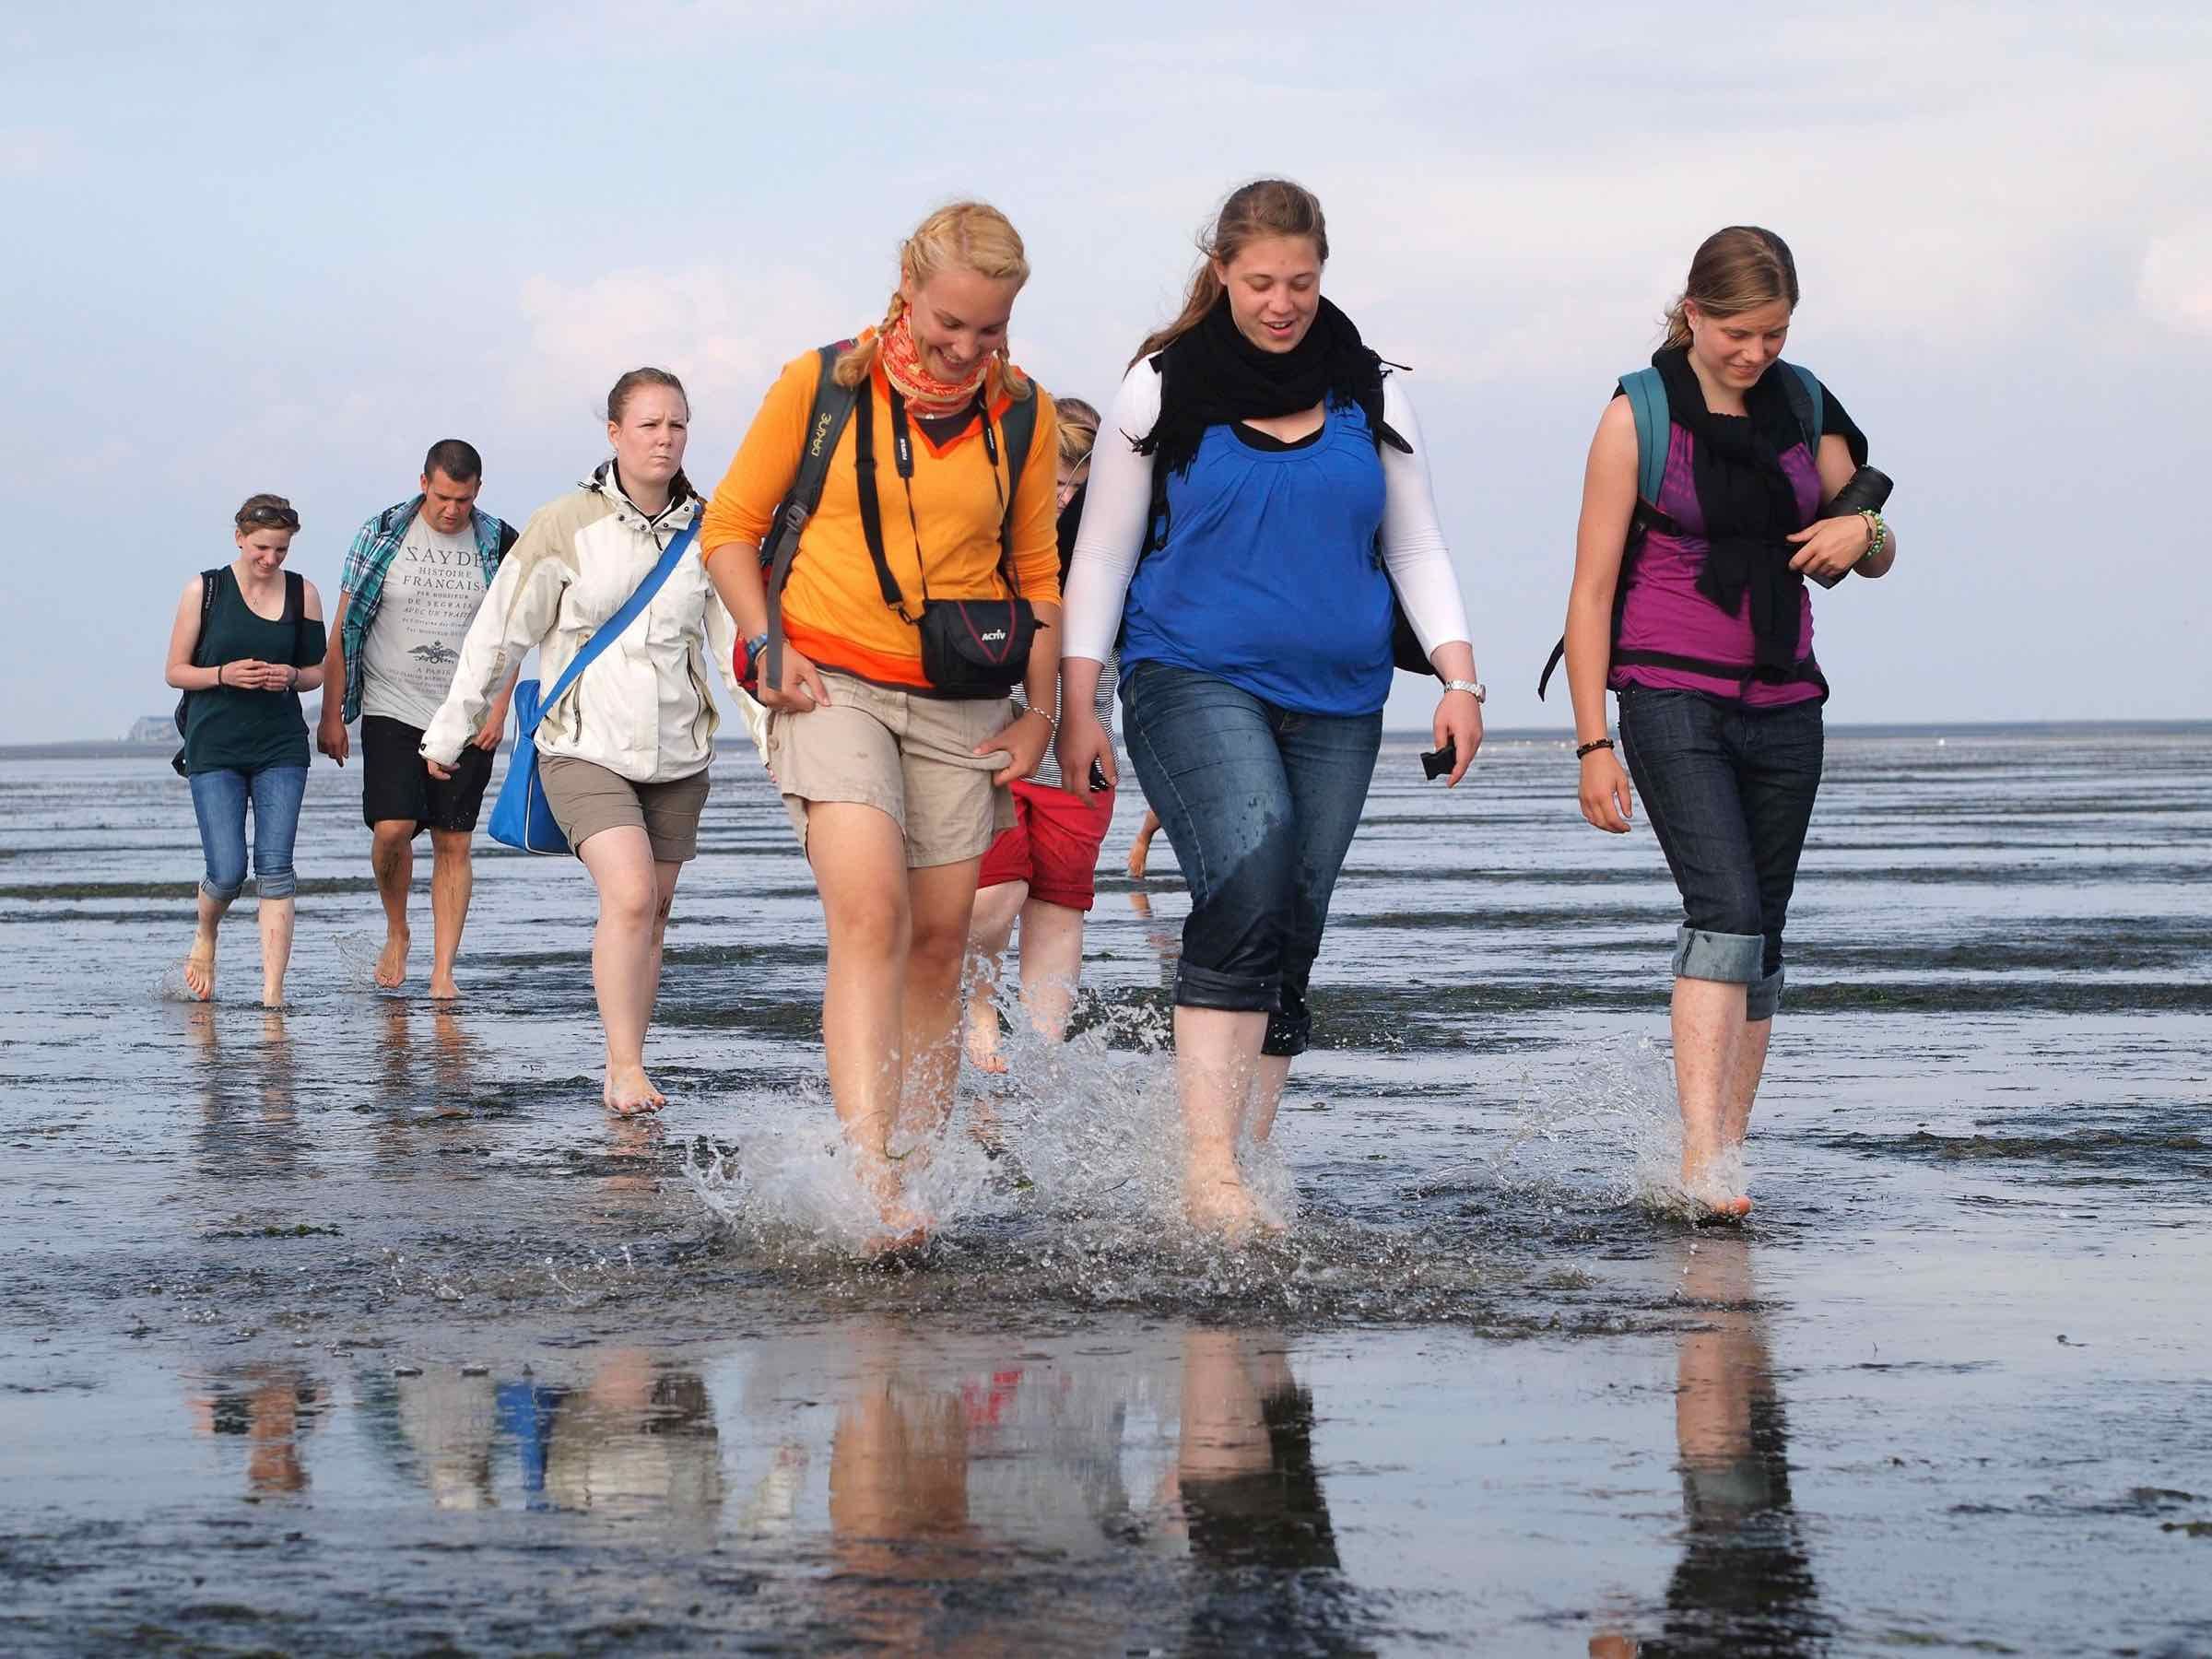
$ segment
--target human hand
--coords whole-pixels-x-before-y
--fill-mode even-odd
[[[441,782],[451,781],[453,775],[451,768],[425,756],[424,761],[427,771],[432,779]]]
[[[503,737],[510,700],[508,696],[494,697],[484,723],[477,735],[472,740],[474,747],[488,752],[496,751]]]
[[[1830,582],[1840,579],[1857,565],[1872,543],[1873,529],[1864,515],[1854,514],[1821,520],[1785,537],[1800,548],[1789,562],[1791,570]]]
[[[349,734],[340,715],[341,710],[335,706],[329,708],[318,724],[317,745],[320,751],[343,768],[349,755]]]
[[[782,684],[774,688],[765,683],[765,664],[762,672],[762,685],[757,700],[771,711],[801,712],[832,703],[820,671],[812,661],[787,642],[783,643]]]
[[[1035,709],[1024,709],[1006,726],[971,751],[979,757],[1001,750],[1010,755],[1009,764],[994,774],[994,784],[1004,785],[1030,777],[1040,764],[1051,736],[1052,722]]]
[[[1094,762],[1107,780],[1108,788],[1118,787],[1117,766],[1111,737],[1094,712],[1088,710],[1064,712],[1055,746],[1055,756],[1063,774],[1063,789],[1086,799],[1091,792],[1090,772]]]
[[[1451,747],[1455,749],[1454,765],[1447,779],[1447,788],[1456,785],[1471,764],[1483,738],[1482,704],[1470,691],[1448,690],[1440,700],[1432,724],[1432,738],[1437,750]]]
[[[1608,747],[1592,750],[1582,758],[1579,791],[1581,809],[1586,820],[1598,829],[1621,835],[1630,831],[1633,807],[1630,782],[1613,750]]]

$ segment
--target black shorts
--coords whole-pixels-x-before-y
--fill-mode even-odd
[[[494,761],[494,754],[471,744],[465,747],[449,781],[433,780],[419,751],[424,731],[394,719],[371,715],[360,722],[364,822],[372,830],[380,821],[411,821],[417,830],[474,830]]]

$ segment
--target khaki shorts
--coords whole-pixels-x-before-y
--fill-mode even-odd
[[[539,775],[548,806],[571,849],[579,849],[594,834],[612,828],[635,827],[645,830],[655,863],[685,863],[697,856],[697,829],[710,790],[706,769],[688,777],[655,783],[636,783],[599,765],[575,757],[540,756]]]
[[[991,781],[1009,759],[1003,750],[979,757],[970,751],[1009,724],[1013,710],[1008,699],[950,700],[890,690],[839,674],[824,674],[831,703],[801,712],[777,712],[771,715],[765,743],[766,759],[803,847],[806,841],[808,803],[845,803],[874,806],[892,818],[904,838],[908,868],[923,868],[981,857],[1015,818],[1011,792]]]

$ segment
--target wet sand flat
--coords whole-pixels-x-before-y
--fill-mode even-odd
[[[1830,732],[1827,778],[1792,919],[1791,982],[1754,1131],[1755,1218],[1743,1229],[1688,1229],[1652,1202],[1672,1154],[1663,1039],[1675,895],[1648,831],[1614,841],[1579,824],[1565,750],[1504,734],[1455,794],[1420,785],[1415,740],[1390,740],[1316,974],[1317,1050],[1298,1065],[1267,1180],[1297,1218],[1287,1237],[1232,1253],[1191,1244],[1165,1218],[1174,1164],[1170,1061],[1156,1046],[1184,899],[1164,841],[1146,886],[1103,878],[1074,1042],[1054,1053],[1015,1040],[1010,1080],[965,1079],[962,1112],[927,1178],[949,1219],[938,1244],[903,1270],[860,1269],[818,1049],[822,935],[805,867],[749,751],[726,751],[676,912],[650,1063],[673,1104],[660,1124],[612,1125],[598,1109],[588,883],[574,864],[479,846],[459,1007],[423,1000],[429,926],[420,890],[411,994],[369,984],[381,929],[352,769],[312,775],[290,1009],[260,1011],[249,892],[226,930],[218,1001],[194,1007],[170,994],[199,864],[188,794],[159,759],[0,759],[0,1650],[10,1653],[2212,1653],[2212,726]],[[1115,872],[1142,804],[1125,794],[1101,869]]]

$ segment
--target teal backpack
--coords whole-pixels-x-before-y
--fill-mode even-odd
[[[1650,529],[1670,523],[1657,507],[1671,448],[1671,415],[1664,382],[1657,368],[1648,367],[1621,376],[1619,385],[1629,402],[1635,425],[1638,453],[1638,496],[1615,598],[1612,632],[1617,650],[1630,569]],[[1778,360],[1775,367],[1790,371],[1780,382],[1809,452],[1817,457],[1824,422],[1825,394],[1818,378],[1805,367]],[[1549,680],[1565,655],[1563,635],[1553,650],[1538,679],[1538,697],[1544,700]],[[1665,658],[1665,653],[1636,653],[1637,659],[1700,671],[1711,668],[1687,659]]]

